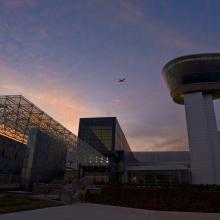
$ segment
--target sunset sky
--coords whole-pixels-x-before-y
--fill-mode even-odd
[[[145,151],[188,150],[184,106],[174,104],[162,79],[161,71],[164,64],[175,57],[193,53],[220,52],[220,1],[216,0],[116,0],[0,0],[0,94],[21,94],[27,98],[77,135],[79,117],[112,116],[117,117],[132,149],[139,151]],[[220,120],[220,102],[215,102],[218,124]],[[125,83],[118,83],[118,78],[126,78]]]

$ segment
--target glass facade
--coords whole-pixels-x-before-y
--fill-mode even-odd
[[[95,124],[95,120],[90,120],[80,119],[79,132],[78,134],[80,139],[84,141],[95,149],[99,151],[101,153],[105,154],[112,151],[113,145],[113,125],[110,120],[109,122],[108,120],[103,122],[104,121],[98,120]]]
[[[80,121],[79,127],[78,136],[82,141],[84,141],[96,150],[100,152],[102,154],[107,156],[108,155],[112,153],[114,142],[113,143],[114,133],[114,125],[113,120],[110,119],[112,118],[81,118]]]
[[[79,131],[78,135],[80,139],[88,143],[88,144],[96,149],[102,153],[110,153],[115,154],[117,150],[118,151],[131,152],[131,151],[130,147],[122,130],[116,118],[114,117],[105,117],[101,118],[84,118],[80,119]]]
[[[116,130],[115,135],[115,142],[116,150],[121,150],[128,151],[130,152],[131,150],[129,145],[121,128],[119,124],[120,123],[116,123],[115,130]]]
[[[190,176],[190,171],[188,170],[158,170],[150,171],[144,170],[142,171],[129,171],[128,174],[128,183],[134,185],[160,185],[181,184],[185,184],[189,183],[191,177]]]
[[[104,146],[107,150],[111,151],[112,147],[112,127],[110,126],[92,126],[85,130],[86,132],[86,138],[90,140],[89,141],[93,143],[97,141],[95,140],[98,140],[97,145],[102,145],[97,147],[99,147]]]
[[[135,161],[129,145],[121,128],[116,118],[117,117],[105,117],[101,118],[81,118],[80,120],[78,136],[80,139],[86,142],[92,147],[99,152],[110,159],[110,167],[107,168],[107,170],[103,171],[102,176],[108,176],[110,182],[119,183],[125,182],[123,179],[125,168],[124,164],[133,159]],[[92,170],[88,167],[84,167],[84,170],[90,172],[90,176],[95,175],[97,170],[93,168]]]

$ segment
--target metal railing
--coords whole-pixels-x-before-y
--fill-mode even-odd
[[[79,181],[73,184],[61,185],[63,184],[53,184],[39,183],[35,183],[33,184],[32,193],[37,196],[42,196],[49,199],[53,199],[61,201],[65,203],[71,203],[76,202],[85,201],[85,197],[88,189],[91,185],[90,181],[89,180],[88,182],[86,177],[82,177]]]

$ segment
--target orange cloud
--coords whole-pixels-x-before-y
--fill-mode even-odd
[[[0,73],[1,77],[0,86],[0,94],[4,95],[11,94],[21,94],[27,98],[53,118],[77,135],[78,125],[80,117],[111,116],[116,113],[119,118],[119,122],[124,121],[124,123],[120,123],[124,131],[129,143],[133,150],[142,151],[154,151],[177,150],[182,150],[187,149],[186,135],[186,131],[181,125],[179,131],[177,128],[180,121],[176,121],[177,127],[169,127],[170,118],[178,120],[178,116],[168,109],[166,105],[161,101],[165,98],[161,95],[161,100],[156,102],[153,97],[151,100],[147,95],[143,98],[149,100],[151,104],[147,111],[150,117],[144,117],[142,122],[138,122],[136,118],[129,117],[128,113],[124,110],[130,109],[130,112],[136,112],[137,110],[140,112],[143,104],[141,99],[138,101],[132,101],[132,94],[125,97],[123,95],[107,105],[108,113],[106,113],[104,109],[99,109],[93,104],[87,103],[80,99],[79,93],[72,88],[70,89],[64,87],[65,85],[60,84],[58,78],[58,82],[45,70],[47,74],[39,73],[37,78],[31,81],[33,75],[29,75],[25,71],[21,73],[17,71],[11,66],[4,62],[0,62]],[[161,115],[161,109],[159,103],[163,106],[163,111],[168,112],[163,118]],[[119,101],[121,105],[117,105]],[[130,121],[126,121],[128,117]]]
[[[55,91],[51,88],[48,88],[49,92],[47,93],[36,93],[32,94],[32,99],[34,103],[36,103],[44,109],[47,109],[44,111],[49,114],[66,127],[77,135],[78,125],[80,116],[81,117],[89,117],[96,116],[102,113],[99,113],[97,109],[93,109],[89,106],[87,106],[84,104],[80,103],[73,99],[67,96],[69,95],[64,92],[59,91]]]
[[[64,88],[58,88],[54,85],[45,83],[51,79],[45,75],[40,79],[43,79],[42,82],[37,82],[34,84],[27,79],[25,73],[21,74],[5,63],[0,62],[0,73],[1,77],[0,88],[0,95],[6,95],[21,94],[32,102],[45,112],[77,135],[79,117],[89,117],[101,115],[103,113],[99,110],[75,99],[70,95],[74,94],[74,89],[71,94]]]
[[[137,139],[131,139],[131,143],[134,151],[181,151],[188,150],[188,145],[186,136],[179,134],[168,135],[160,136],[158,133],[158,136],[150,137],[151,136],[143,137],[142,138],[140,142],[138,143]]]

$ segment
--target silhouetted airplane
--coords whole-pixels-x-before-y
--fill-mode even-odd
[[[125,78],[121,79],[119,79],[119,82],[124,82],[125,80]]]

